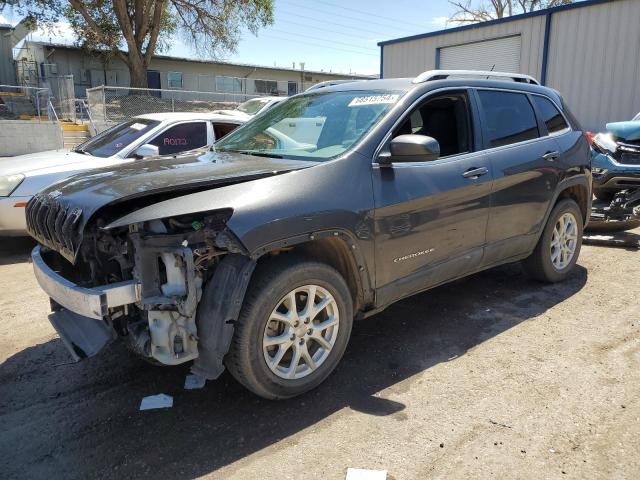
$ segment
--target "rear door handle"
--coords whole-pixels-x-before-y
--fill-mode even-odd
[[[470,168],[461,175],[465,178],[475,179],[479,177],[488,173],[488,169],[485,167],[482,167],[478,168]]]
[[[551,151],[546,153],[541,157],[545,160],[550,161],[554,161],[559,158],[560,154],[560,152],[556,151]]]

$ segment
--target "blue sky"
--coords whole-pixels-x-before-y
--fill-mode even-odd
[[[350,72],[374,74],[379,72],[379,52],[378,41],[426,32],[445,28],[446,18],[453,12],[453,7],[445,0],[275,0],[275,21],[273,26],[260,31],[257,37],[247,32],[238,46],[237,53],[219,58],[231,61],[274,66],[291,67],[295,61],[297,69],[300,62],[305,62],[305,68],[311,70],[321,70],[345,73]],[[197,54],[175,38],[168,55],[198,58]],[[52,37],[53,41],[72,42],[68,25],[61,25],[58,35]],[[8,23],[16,23],[19,19],[14,16],[11,11],[6,10],[1,14]],[[35,39],[49,39],[51,35],[33,34]]]

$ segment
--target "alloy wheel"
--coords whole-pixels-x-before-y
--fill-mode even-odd
[[[551,260],[554,267],[558,271],[562,270],[568,266],[572,260],[574,256],[578,240],[578,232],[577,221],[572,213],[566,212],[558,219],[554,228],[552,235],[550,249]]]
[[[263,341],[263,353],[267,366],[275,375],[288,380],[303,378],[318,369],[330,355],[336,341],[340,322],[338,306],[336,301],[329,291],[318,285],[305,285],[292,290],[280,300],[270,315],[264,330]]]

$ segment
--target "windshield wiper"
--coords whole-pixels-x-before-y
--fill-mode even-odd
[[[87,151],[81,148],[77,147],[72,150],[72,151],[76,153],[79,153],[85,155],[94,156],[94,155]]]
[[[233,150],[236,152],[244,154],[262,157],[281,159],[284,158],[282,155],[275,154],[262,151],[258,150]]]

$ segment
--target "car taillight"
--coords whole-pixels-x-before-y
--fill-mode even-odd
[[[593,146],[593,139],[594,135],[592,132],[588,131],[586,131],[585,134],[587,139],[590,146]]]

